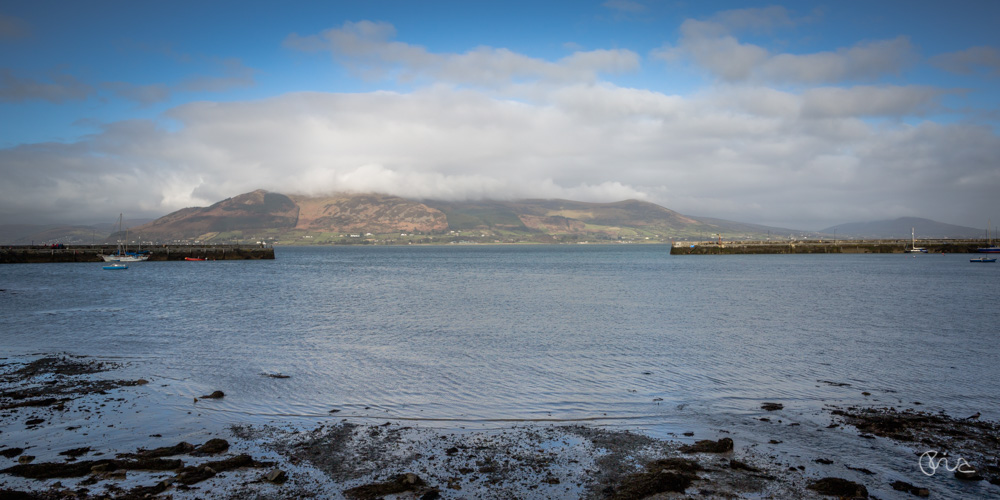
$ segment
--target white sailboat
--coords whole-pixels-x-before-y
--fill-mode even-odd
[[[118,239],[116,251],[110,255],[100,255],[105,262],[139,262],[147,260],[149,258],[149,254],[143,254],[127,251],[127,240],[128,236],[127,229],[125,229],[125,240]],[[123,223],[123,214],[120,214],[117,234],[122,233]]]
[[[911,228],[911,247],[904,252],[909,253],[926,253],[928,252],[926,248],[918,247],[915,246],[915,228]]]
[[[1000,246],[995,245],[992,240],[990,236],[990,226],[991,222],[988,218],[988,223],[986,231],[987,241],[987,247],[982,247],[977,249],[977,252],[982,253],[1000,253]]]

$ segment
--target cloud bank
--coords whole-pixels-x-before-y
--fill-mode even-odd
[[[69,211],[114,213],[124,206],[140,207],[146,215],[158,215],[187,206],[201,206],[261,187],[284,193],[324,194],[337,191],[382,192],[403,196],[448,199],[505,198],[565,198],[594,201],[644,199],[695,214],[730,213],[739,220],[768,220],[794,227],[811,220],[827,221],[832,205],[840,218],[904,215],[931,204],[943,215],[964,216],[959,209],[969,199],[994,199],[1000,176],[993,162],[1000,148],[996,135],[987,126],[926,124],[885,126],[868,124],[848,111],[872,113],[865,100],[878,99],[881,89],[818,90],[800,95],[748,90],[721,91],[693,99],[609,86],[577,85],[556,90],[545,105],[495,98],[476,91],[438,87],[407,94],[384,92],[361,94],[295,93],[255,102],[186,104],[168,114],[182,126],[170,131],[147,121],[116,123],[83,142],[72,144],[39,144],[0,151],[7,181],[0,190],[8,222],[18,214],[10,208],[33,204],[36,213],[64,214]],[[930,91],[916,88],[880,111],[889,114],[926,105]],[[847,102],[847,111],[828,103]]]
[[[653,52],[654,58],[670,61],[687,58],[716,78],[728,82],[812,84],[839,83],[846,81],[873,81],[885,75],[897,75],[917,62],[919,57],[915,48],[907,37],[901,36],[892,39],[862,42],[835,50],[806,54],[774,53],[758,45],[742,42],[735,36],[740,32],[765,32],[797,24],[786,9],[777,6],[761,9],[745,9],[722,12],[709,20],[686,19],[680,28],[681,36],[676,46],[666,45]]]
[[[404,81],[421,80],[492,87],[518,81],[542,81],[559,83],[596,82],[600,73],[615,74],[636,70],[639,66],[639,56],[632,51],[620,49],[578,52],[554,62],[530,57],[501,48],[479,47],[460,54],[442,54],[429,52],[423,47],[393,40],[397,32],[391,24],[383,22],[345,22],[342,27],[330,29],[316,35],[302,36],[293,33],[284,42],[286,47],[304,51],[328,51],[338,61],[353,69],[357,74],[370,78],[394,77]]]

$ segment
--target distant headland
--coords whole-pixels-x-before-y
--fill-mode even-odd
[[[669,243],[677,241],[787,241],[860,238],[905,238],[915,225],[920,238],[976,238],[982,230],[911,218],[871,223],[835,226],[821,231],[806,231],[685,215],[653,203],[637,200],[602,203],[552,199],[454,201],[418,200],[374,193],[345,193],[315,197],[256,190],[203,207],[186,208],[118,232],[93,227],[71,226],[30,227],[26,226],[0,226],[0,245],[111,244],[124,239],[133,245],[169,245],[248,244],[283,245],[506,243]]]

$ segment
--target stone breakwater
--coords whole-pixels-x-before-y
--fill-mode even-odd
[[[879,253],[904,253],[913,246],[910,240],[843,240],[839,241],[823,240],[814,241],[786,241],[782,242],[762,241],[722,241],[674,242],[671,248],[671,255],[724,255],[747,254],[803,254],[826,253],[860,254]],[[978,248],[987,246],[986,242],[981,240],[918,240],[916,246],[926,249],[928,253],[975,253]]]
[[[0,246],[0,264],[15,263],[55,263],[78,262],[104,262],[100,256],[115,253],[116,245],[82,245],[30,246]],[[143,249],[149,252],[149,261],[173,261],[189,259],[220,260],[251,260],[274,259],[274,247],[263,247],[259,245],[162,245]]]

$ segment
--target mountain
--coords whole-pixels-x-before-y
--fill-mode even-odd
[[[874,239],[879,238],[907,239],[913,227],[918,238],[982,238],[984,230],[913,218],[843,224],[815,233],[709,218],[684,215],[658,205],[634,199],[610,203],[594,203],[554,199],[457,201],[417,200],[381,194],[335,194],[327,196],[287,195],[259,190],[222,200],[208,207],[185,208],[141,225],[131,221],[128,238],[131,242],[154,243],[218,243],[260,241],[283,244],[477,242],[563,242],[707,240],[722,239],[808,238],[825,237]],[[0,241],[4,244],[81,244],[114,242],[125,236],[113,233],[112,223],[89,226],[44,226],[12,225],[0,226]]]
[[[448,223],[457,229],[469,224],[488,227],[494,224],[509,225],[537,230],[563,232],[586,231],[586,225],[612,227],[640,227],[652,229],[663,228],[673,228],[700,224],[697,221],[655,204],[634,200],[629,200],[613,203],[590,203],[565,200],[523,200],[511,202],[493,201],[455,203],[437,202],[426,202],[431,206],[450,214]]]
[[[262,190],[258,190],[218,202],[208,207],[187,208],[174,212],[154,221],[129,230],[145,241],[166,242],[176,240],[210,240],[221,235],[242,235],[244,231],[271,229],[293,229],[298,221],[299,207],[287,196]],[[112,235],[108,240],[114,240],[116,235]]]
[[[639,200],[599,203],[544,199],[461,201],[417,200],[381,194],[335,194],[327,196],[288,195],[258,190],[220,201],[208,207],[186,208],[128,230],[128,241],[138,243],[219,243],[261,241],[283,244],[496,242],[568,242],[631,241],[668,242],[672,240],[713,239],[761,239],[771,236],[814,237],[814,233],[683,215],[659,205]],[[112,234],[110,224],[99,230],[95,227],[51,228],[11,226],[5,234],[0,226],[0,240],[12,243],[108,243],[123,239],[124,234]]]
[[[13,245],[45,245],[57,243],[70,244],[89,244],[102,243],[114,229],[117,223],[117,219],[113,222],[89,225],[34,225],[24,224],[0,225],[0,244]],[[143,224],[150,221],[146,219],[133,219],[125,222],[127,227]]]
[[[821,233],[760,225],[748,223],[736,222],[720,219],[705,217],[699,217],[698,220],[704,223],[716,227],[723,228],[725,233],[735,233],[749,235],[766,235],[767,238],[804,237],[823,237]]]
[[[707,222],[689,217],[652,203],[635,200],[629,200],[611,203],[592,203],[567,200],[528,200],[512,201],[478,201],[458,202],[424,201],[425,204],[446,214],[450,231],[499,231],[518,232],[535,235],[537,240],[541,234],[562,239],[624,239],[647,238],[665,240],[717,233],[733,233],[726,226],[726,221]]]
[[[445,214],[424,204],[394,196],[374,194],[359,194],[349,195],[344,194],[328,197],[313,197],[295,196],[290,198],[299,206],[299,216],[296,229],[321,231],[330,230],[345,232],[396,233],[403,232],[442,232],[448,229],[448,221]]]
[[[500,242],[669,241],[673,239],[713,238],[720,234],[726,238],[792,234],[792,230],[742,224],[719,220],[698,220],[649,202],[630,200],[613,203],[590,203],[567,200],[467,201],[414,200],[382,194],[338,194],[316,197],[280,194],[259,190],[221,201],[209,207],[183,209],[130,231],[143,241],[172,242],[270,241],[284,244],[410,242]]]
[[[863,239],[910,239],[912,229],[918,239],[972,239],[985,237],[985,229],[979,229],[943,223],[923,218],[904,217],[899,219],[865,222],[859,222],[842,224],[824,229],[820,232],[828,234],[836,234],[838,238],[844,238],[851,237]]]

